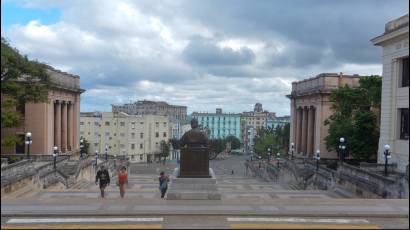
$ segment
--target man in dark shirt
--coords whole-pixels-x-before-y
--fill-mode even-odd
[[[100,169],[97,173],[96,176],[96,180],[95,182],[97,185],[99,180],[99,185],[101,193],[101,197],[104,198],[104,190],[106,187],[106,186],[110,184],[110,179],[108,171],[105,167],[103,164]]]

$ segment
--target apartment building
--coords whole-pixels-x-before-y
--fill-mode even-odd
[[[127,156],[133,162],[151,162],[160,154],[160,145],[161,141],[168,141],[171,137],[171,128],[169,120],[167,116],[155,115],[131,115],[124,113],[101,112],[103,113],[81,113],[80,122],[80,135],[86,139],[90,144],[89,153],[104,153],[106,148],[109,155]]]

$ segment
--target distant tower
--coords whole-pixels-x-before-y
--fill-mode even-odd
[[[258,103],[255,104],[254,108],[254,112],[263,112],[262,105],[262,104],[258,102]]]

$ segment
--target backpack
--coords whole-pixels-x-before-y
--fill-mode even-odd
[[[160,184],[159,189],[162,190],[167,188],[167,179],[164,179]]]

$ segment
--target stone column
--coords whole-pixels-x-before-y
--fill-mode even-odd
[[[61,147],[61,106],[60,101],[56,100],[55,102],[54,111],[54,146],[57,146],[60,151]]]
[[[62,113],[61,120],[61,151],[65,153],[67,149],[67,102],[64,101],[62,104],[61,109],[61,115]]]
[[[307,145],[307,131],[308,111],[306,107],[304,107],[302,111],[303,111],[302,126],[301,149],[301,153],[302,151],[303,155],[306,155]]]
[[[296,148],[296,152],[298,155],[301,151],[301,146],[302,128],[302,123],[303,115],[302,110],[301,108],[297,108],[297,127],[295,133],[296,131],[296,142],[295,146]]]
[[[70,101],[67,105],[67,147],[70,152],[73,148],[73,126],[73,107],[71,102]]]
[[[313,146],[314,128],[313,124],[314,120],[314,111],[313,107],[309,107],[308,110],[308,121],[307,138],[307,154],[309,154],[309,157],[312,157],[312,154],[314,154]]]

